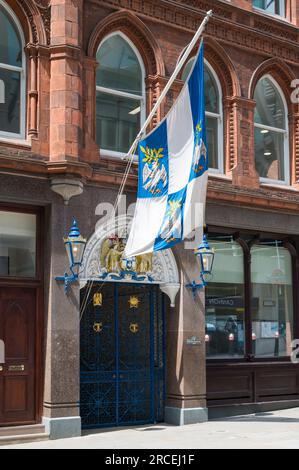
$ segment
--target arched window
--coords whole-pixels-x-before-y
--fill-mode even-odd
[[[114,152],[119,152],[123,153],[127,152],[135,138],[145,117],[145,93],[144,70],[143,64],[140,56],[134,45],[120,32],[112,34],[104,39],[99,48],[96,56],[99,64],[96,77],[96,140],[99,146],[110,154]]]
[[[24,47],[24,37],[19,22],[12,11],[4,1],[0,0],[0,101],[0,137],[9,138],[24,138],[25,134],[25,70]]]
[[[266,177],[266,181],[273,180],[289,183],[289,161],[287,111],[287,106],[283,95],[278,85],[273,78],[267,75],[260,79],[255,90],[254,97],[256,104],[254,119],[255,133],[255,162],[257,171],[262,179]]]
[[[209,165],[210,169],[216,169],[223,173],[223,130],[222,107],[222,98],[221,87],[217,76],[209,63],[205,59],[205,70],[204,74],[205,80],[205,109],[207,137],[207,141],[209,154]],[[194,62],[194,58],[191,58],[187,63],[182,74],[182,80],[185,81],[190,73],[192,66]]]

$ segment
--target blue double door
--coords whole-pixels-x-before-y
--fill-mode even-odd
[[[158,287],[154,285],[119,283],[107,283],[103,284],[88,284],[81,291],[81,305],[84,309],[80,325],[80,370],[81,374],[80,395],[80,411],[83,427],[88,428],[144,424],[163,421],[165,388],[164,371],[164,298]]]

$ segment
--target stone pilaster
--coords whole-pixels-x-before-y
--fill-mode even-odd
[[[180,270],[181,288],[176,300],[176,307],[170,310],[166,323],[167,327],[167,337],[166,341],[167,349],[167,383],[166,387],[167,393],[165,413],[165,421],[172,424],[182,425],[206,421],[207,417],[206,398],[206,372],[205,349],[205,319],[204,290],[198,290],[194,298],[191,290],[184,286],[194,279],[198,281],[199,269],[193,250],[180,249]]]
[[[234,185],[239,186],[248,186],[254,188],[259,188],[259,177],[255,168],[254,149],[254,117],[255,101],[239,97],[232,98],[233,116],[233,120],[229,123],[233,127],[236,134],[237,144],[237,152],[235,164],[232,170],[232,180]]]
[[[75,1],[69,0],[52,0],[51,5],[51,35],[50,54],[51,68],[50,95],[50,161],[79,159],[82,148],[82,62],[81,58],[82,22],[82,0]]]
[[[48,261],[49,269],[48,285],[45,286],[46,300],[48,314],[45,327],[45,377],[44,388],[43,421],[52,439],[77,436],[81,434],[81,422],[79,408],[79,386],[80,382],[79,351],[79,283],[74,283],[70,286],[68,296],[64,292],[64,283],[55,281],[55,277],[63,275],[68,266],[68,262],[62,238],[65,234],[66,227],[70,226],[71,222],[69,213],[63,204],[53,204],[48,235],[48,244],[51,257]]]
[[[100,150],[98,145],[96,143],[96,137],[95,133],[96,125],[96,102],[95,98],[96,82],[96,71],[98,64],[94,57],[84,57],[84,68],[83,72],[84,90],[83,96],[84,100],[84,112],[83,129],[84,147],[83,149],[84,161],[89,162],[94,162],[98,163]]]

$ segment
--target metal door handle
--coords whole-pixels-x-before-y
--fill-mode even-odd
[[[0,365],[0,371],[3,371],[3,367],[4,366]]]

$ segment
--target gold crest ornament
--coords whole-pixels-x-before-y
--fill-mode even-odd
[[[138,308],[139,306],[140,301],[137,296],[130,296],[129,302],[130,308]]]
[[[131,323],[130,326],[130,331],[135,334],[136,333],[140,330],[139,329],[138,323]]]
[[[145,254],[136,256],[136,272],[139,274],[146,274],[152,271],[153,261],[153,253],[147,253]]]
[[[99,306],[100,308],[102,305],[102,293],[95,293],[93,296],[93,306],[95,307]]]
[[[105,239],[101,246],[100,253],[100,262],[102,267],[106,269],[108,273],[119,273],[121,269],[121,259],[124,249],[124,244],[122,240],[118,237],[119,236],[115,234]]]
[[[103,329],[103,323],[101,322],[95,322],[93,325],[93,330],[97,333],[101,332]]]

